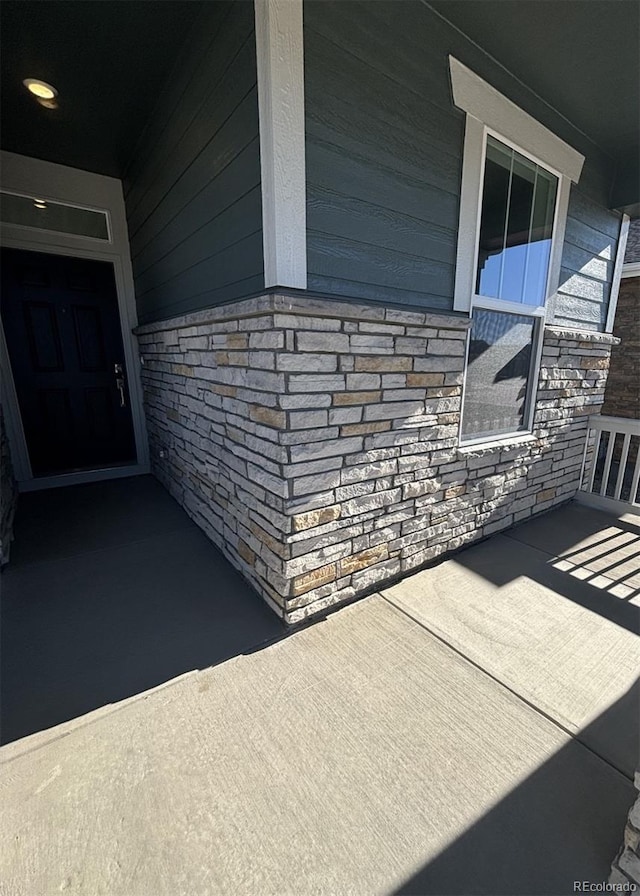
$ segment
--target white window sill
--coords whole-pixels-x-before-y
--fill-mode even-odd
[[[504,449],[524,447],[530,446],[539,442],[539,438],[531,433],[524,433],[515,435],[500,437],[482,442],[463,444],[459,445],[457,449],[458,456],[463,458],[476,457],[490,454]]]

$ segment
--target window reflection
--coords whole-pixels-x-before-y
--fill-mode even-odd
[[[557,184],[556,177],[522,155],[488,136],[484,178],[476,289],[476,294],[536,306],[544,304],[549,263]]]
[[[528,387],[530,376],[533,338],[535,322],[534,318],[523,315],[475,309],[473,314],[465,388],[462,435],[467,438],[477,438],[514,432],[524,429]]]

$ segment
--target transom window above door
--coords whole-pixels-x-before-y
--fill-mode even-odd
[[[8,192],[3,190],[0,194],[0,222],[4,224],[76,236],[103,241],[110,241],[109,220],[107,212],[49,200],[35,196],[33,197]]]

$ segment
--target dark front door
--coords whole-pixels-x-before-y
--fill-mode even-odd
[[[126,464],[136,460],[131,412],[126,381],[122,338],[113,267],[111,263],[3,248],[1,311],[33,475],[40,476]]]

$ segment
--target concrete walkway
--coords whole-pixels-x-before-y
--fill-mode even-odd
[[[572,506],[475,547],[388,590],[342,610],[311,627],[255,649],[239,643],[211,669],[198,667],[155,689],[6,745],[0,752],[0,892],[20,896],[72,893],[87,896],[200,896],[206,894],[310,894],[570,894],[575,880],[605,881],[635,792],[629,776],[637,754],[634,729],[638,716],[630,695],[639,664],[636,573],[629,569],[640,532],[634,519],[617,520]],[[229,607],[236,580],[210,584],[211,603]],[[19,558],[23,585],[40,564]],[[101,564],[100,550],[93,555],[96,574]]]

